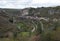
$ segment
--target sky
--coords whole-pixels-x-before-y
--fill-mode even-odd
[[[60,0],[0,0],[0,8],[15,8],[16,9],[17,8],[18,9],[30,7],[35,7],[33,8],[40,7],[51,7],[56,6],[60,6]]]

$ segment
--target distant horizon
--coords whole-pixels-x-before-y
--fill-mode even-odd
[[[0,9],[25,9],[25,8],[35,8],[35,7],[25,7],[25,8],[2,8],[0,7]],[[49,7],[58,7],[58,6],[49,6]],[[42,7],[36,7],[36,8],[42,8]],[[44,7],[44,8],[48,8],[48,7]],[[59,7],[60,7],[60,6]]]

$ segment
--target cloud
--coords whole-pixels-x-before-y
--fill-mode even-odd
[[[60,3],[60,0],[34,0],[31,2],[36,3]]]
[[[42,7],[42,6],[46,7],[51,6],[55,6],[60,5],[60,0],[0,0],[0,8],[20,8],[33,7]]]
[[[51,6],[55,6],[60,5],[60,0],[33,0],[31,4],[32,6],[39,7],[45,6],[46,7]]]

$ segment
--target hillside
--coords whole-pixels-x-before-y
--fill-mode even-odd
[[[31,38],[31,37],[28,36],[27,35],[31,35],[32,36],[34,34],[34,35],[36,35],[36,38],[37,36],[40,36],[41,33],[41,36],[42,36],[42,41],[44,41],[43,39],[45,39],[45,41],[49,41],[47,40],[50,37],[52,39],[51,41],[53,40],[53,41],[60,41],[60,37],[59,37],[60,36],[59,34],[60,34],[60,6],[57,6],[57,7],[25,8],[25,9],[5,9],[5,8],[0,8],[0,37],[4,37],[8,35],[9,36],[10,34],[8,34],[8,32],[12,32],[13,35],[15,35],[16,37],[18,36],[18,38],[20,33],[22,34],[23,33],[23,35],[26,34],[26,36],[20,36],[20,38],[22,37],[23,39],[22,40],[23,41],[23,39],[25,39],[26,40],[26,38],[28,38],[28,37]],[[47,34],[48,34],[48,37],[47,37]],[[26,37],[26,38],[23,38],[23,37]],[[45,39],[46,36],[47,38]],[[29,32],[29,34],[27,34]],[[49,35],[51,35],[51,37]],[[56,35],[55,37],[54,35]],[[38,38],[39,39],[40,37]],[[5,33],[3,34],[3,33]],[[56,39],[56,38],[58,38]],[[32,33],[33,33],[33,34]],[[15,35],[16,34],[16,35]],[[43,35],[43,36],[42,35]],[[53,35],[53,36],[52,35]],[[27,36],[27,37],[26,37]],[[35,37],[35,36],[34,36]],[[33,37],[32,37],[33,38]],[[32,41],[33,41],[33,40]]]

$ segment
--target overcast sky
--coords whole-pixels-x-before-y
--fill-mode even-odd
[[[60,6],[60,0],[0,0],[0,8],[19,8],[17,9],[21,8],[32,7],[43,7],[56,6]]]

